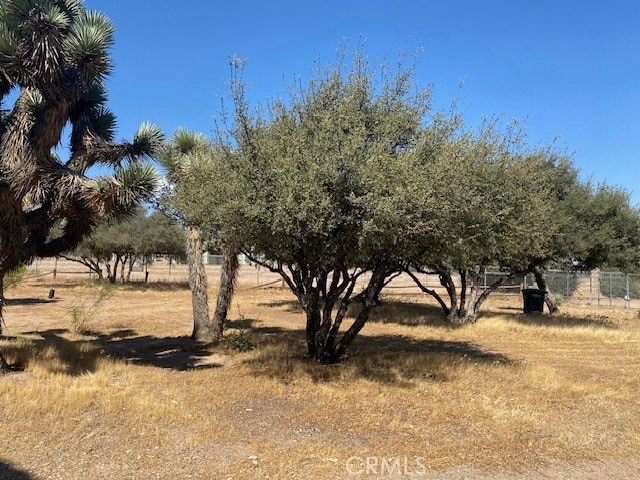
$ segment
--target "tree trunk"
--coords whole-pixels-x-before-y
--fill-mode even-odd
[[[4,286],[3,284],[4,280],[5,272],[0,270],[0,334],[1,336],[3,332],[4,322],[3,311],[5,304],[4,290]]]
[[[321,321],[321,317],[319,299],[319,292],[315,289],[311,289],[311,291],[306,293],[303,304],[303,308],[306,314],[306,339],[308,351],[308,355],[310,358],[317,359],[318,352],[317,343],[317,336]]]
[[[9,372],[11,370],[10,366],[0,351],[0,374],[3,373]]]
[[[449,307],[443,309],[448,320],[451,316],[457,317],[459,312],[457,290],[450,271],[444,267],[435,267],[438,274],[440,283],[446,290],[449,297]]]
[[[462,269],[463,270],[459,270],[460,280],[460,298],[459,303],[456,308],[458,313],[457,316],[459,318],[464,318],[466,315],[466,307],[467,285],[467,280],[468,278],[466,270]]]
[[[368,320],[372,309],[376,307],[376,299],[384,286],[384,282],[387,275],[388,271],[384,269],[372,271],[372,276],[367,286],[362,299],[362,309],[350,327],[343,335],[339,342],[331,349],[327,349],[321,360],[325,363],[334,363],[340,361],[348,348],[362,329]]]
[[[478,273],[466,271],[467,284],[469,288],[469,294],[466,305],[464,307],[464,316],[465,322],[475,322],[479,305],[477,301],[479,289],[479,277]]]
[[[217,341],[221,338],[215,336],[216,333],[212,326],[209,316],[208,291],[208,282],[204,264],[202,260],[203,246],[202,234],[200,228],[196,226],[187,226],[186,231],[186,245],[189,276],[189,283],[192,294],[193,326],[192,337],[193,340],[207,343]]]
[[[224,325],[226,321],[228,312],[232,299],[239,266],[238,261],[238,250],[230,248],[223,248],[223,260],[221,268],[220,283],[217,298],[216,308],[211,323],[214,334],[218,339],[222,338]]]
[[[434,289],[430,289],[426,287],[414,273],[408,268],[404,270],[412,279],[417,286],[425,293],[433,297],[439,304],[443,311],[445,316],[448,317],[453,308],[448,307],[440,295]],[[446,288],[449,293],[449,288],[447,287],[446,280],[441,273],[439,276],[440,284]],[[451,297],[450,293],[449,295],[450,299]],[[427,273],[425,272],[419,272],[422,273]],[[455,304],[452,305],[455,307]]]
[[[96,262],[96,268],[93,270],[96,272],[98,279],[99,282],[103,282],[104,280],[103,269],[99,267],[99,262]]]
[[[0,270],[0,336],[2,333],[4,325],[3,308],[5,304],[4,291],[4,284],[3,286],[5,272]],[[4,373],[9,371],[10,367],[6,360],[0,351],[0,373]]]
[[[125,280],[128,284],[131,280],[131,277],[134,265],[137,260],[137,255],[131,254],[130,253],[126,277]]]
[[[117,257],[116,259],[113,266],[111,264],[111,260],[107,261],[105,261],[105,265],[107,270],[107,278],[108,282],[113,284],[116,282],[117,272]]]
[[[91,272],[95,272],[97,276],[99,281],[104,281],[103,271],[100,265],[100,259],[94,259],[86,257],[81,257],[79,258],[62,254],[58,257],[74,262],[79,263],[89,268],[90,272],[90,279],[91,277]]]
[[[558,310],[558,308],[549,289],[548,285],[546,281],[546,277],[543,270],[538,267],[536,267],[532,270],[539,290],[545,291],[545,302],[549,310],[550,314],[556,313]]]
[[[121,283],[125,283],[125,269],[128,259],[129,261],[129,256],[130,255],[126,254],[121,257],[120,274],[120,279]]]

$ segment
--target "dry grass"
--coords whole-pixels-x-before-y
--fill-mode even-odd
[[[76,333],[72,319],[73,305],[89,306],[99,296],[95,286],[57,284],[55,301],[46,300],[49,285],[30,284],[8,292],[7,328],[0,347],[9,360],[24,365],[25,371],[0,377],[0,427],[5,439],[0,454],[0,478],[59,478],[213,479],[490,478],[640,478],[640,401],[640,321],[637,311],[576,308],[556,318],[520,315],[516,300],[496,297],[477,324],[455,329],[443,324],[438,311],[420,295],[387,296],[343,365],[323,366],[305,360],[302,316],[290,294],[278,288],[254,289],[245,281],[234,303],[229,331],[256,345],[254,350],[241,354],[229,344],[210,349],[190,344],[190,296],[184,284],[120,287]],[[428,475],[379,475],[379,467],[350,476],[346,463],[353,457],[408,460],[408,474],[422,456]]]

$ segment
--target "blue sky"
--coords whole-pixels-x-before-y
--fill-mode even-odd
[[[369,57],[395,59],[400,48],[410,52],[421,46],[423,50],[417,62],[417,83],[436,85],[436,105],[446,106],[454,95],[461,94],[460,108],[469,124],[477,123],[482,115],[502,115],[504,119],[525,118],[531,144],[545,143],[558,137],[558,145],[575,152],[574,159],[584,176],[630,189],[634,205],[640,202],[640,2],[630,0],[605,2],[548,0],[498,1],[348,1],[326,0],[322,2],[197,0],[148,2],[116,0],[85,0],[86,7],[106,13],[117,26],[113,74],[109,80],[110,106],[119,120],[118,137],[130,138],[143,120],[159,124],[170,135],[179,125],[210,134],[219,104],[219,94],[225,94],[229,73],[228,56],[235,54],[246,58],[245,80],[251,84],[251,100],[260,101],[283,94],[285,81],[297,75],[307,75],[316,60],[325,63],[335,60],[337,45],[346,37],[353,43],[364,37]]]

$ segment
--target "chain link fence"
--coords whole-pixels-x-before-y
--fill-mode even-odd
[[[602,272],[598,271],[586,272],[579,272],[555,270],[550,270],[545,273],[548,288],[558,304],[568,302],[572,303],[640,309],[640,274],[630,274],[619,272]],[[532,288],[537,288],[537,284],[533,275],[529,275],[514,278],[498,290],[502,293],[520,294],[520,290],[515,287]],[[485,287],[497,280],[501,274],[500,272],[487,272],[484,283]]]
[[[550,270],[545,273],[548,288],[558,304],[567,303],[640,309],[640,274],[629,274],[618,272],[579,272],[555,270]],[[95,273],[77,263],[52,258],[50,259],[35,259],[27,268],[25,278],[36,278],[42,281],[63,280],[78,281],[95,279]],[[187,265],[158,260],[147,266],[152,281],[186,281],[188,276]],[[521,288],[537,288],[534,276],[531,274],[510,279],[498,288],[495,293],[505,295],[522,295]],[[263,268],[249,266],[245,258],[239,258],[243,274],[249,282],[252,277],[257,285],[267,281],[275,283],[279,277]],[[407,275],[403,275],[386,288],[396,292],[418,293],[419,290]],[[211,255],[203,259],[213,278],[217,278],[222,257],[215,255]],[[487,288],[505,274],[496,270],[488,270],[482,279],[483,287]],[[429,288],[444,290],[436,274],[426,274],[423,283]],[[143,268],[134,268],[132,280],[141,281],[144,277]],[[460,278],[454,274],[455,284],[460,285]],[[364,275],[361,280],[363,287],[368,277]]]

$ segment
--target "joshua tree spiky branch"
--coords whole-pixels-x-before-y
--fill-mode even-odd
[[[163,141],[162,130],[145,123],[131,142],[114,143],[115,117],[106,107],[105,79],[112,69],[109,50],[113,42],[114,28],[109,19],[100,13],[86,10],[81,0],[0,0],[0,211],[0,333],[3,302],[2,278],[7,271],[37,256],[52,256],[72,248],[89,233],[99,218],[115,214],[124,214],[155,190],[156,172],[150,167],[138,164],[138,160],[155,155]],[[63,161],[52,151],[61,141],[66,124],[71,126],[69,158]],[[85,174],[93,165],[104,165],[116,169],[113,177],[90,178]],[[14,88],[18,93],[14,105],[4,105]]]

